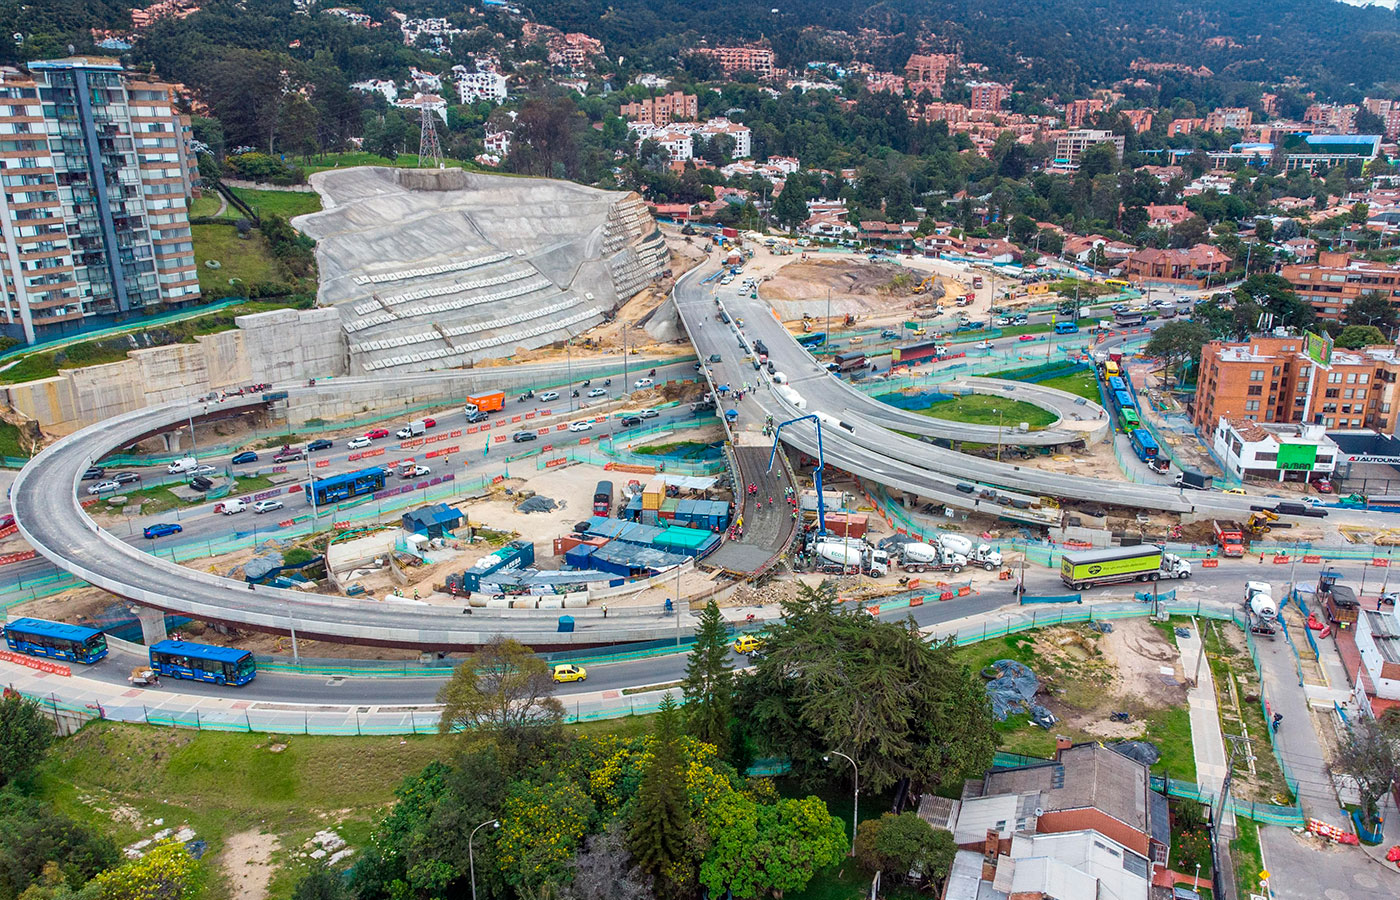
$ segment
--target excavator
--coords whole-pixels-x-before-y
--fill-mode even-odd
[[[933,287],[936,282],[936,275],[930,275],[918,283],[913,286],[912,291],[915,294],[921,294]]]

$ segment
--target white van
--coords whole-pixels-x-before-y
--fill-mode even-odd
[[[190,457],[186,457],[172,462],[168,464],[167,469],[168,474],[184,474],[194,471],[199,465],[197,459]]]
[[[239,498],[226,500],[216,506],[216,511],[224,515],[233,515],[247,510],[248,506],[247,502]]]

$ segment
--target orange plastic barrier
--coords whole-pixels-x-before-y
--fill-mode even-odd
[[[71,676],[71,670],[69,666],[43,659],[37,658],[7,650],[0,650],[0,659],[48,673],[66,677]]]

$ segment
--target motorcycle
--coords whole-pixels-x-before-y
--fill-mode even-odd
[[[589,387],[591,383],[591,380],[585,380],[581,382],[582,387]]]
[[[654,368],[649,371],[648,376],[649,377],[655,377],[656,373],[656,368],[655,370]]]
[[[604,385],[606,386],[610,386],[611,384],[611,379],[609,378],[605,380]]]
[[[574,398],[578,398],[580,396],[580,392],[578,390],[574,390],[572,393],[572,397]]]

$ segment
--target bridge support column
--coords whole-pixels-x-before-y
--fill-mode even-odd
[[[164,611],[139,605],[135,610],[142,628],[143,643],[149,646],[160,641],[167,639]]]

